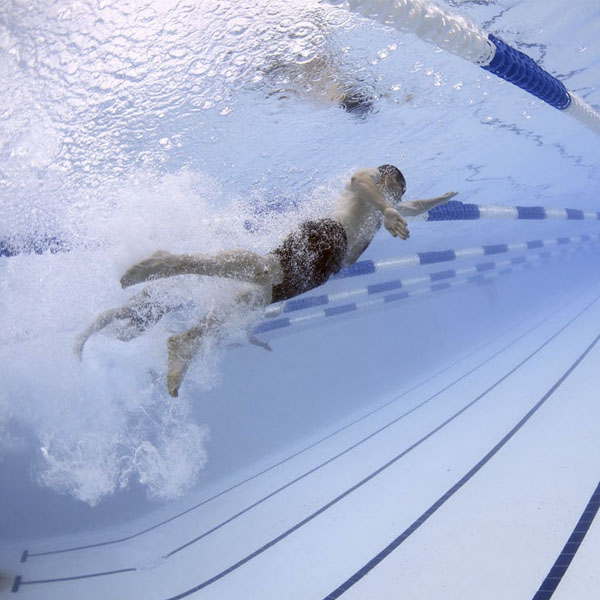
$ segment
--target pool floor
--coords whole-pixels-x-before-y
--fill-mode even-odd
[[[69,598],[163,600],[188,597],[203,599],[319,600],[342,597],[352,600],[382,598],[489,600],[524,598],[568,600],[600,597],[597,557],[600,550],[600,524],[594,518],[600,504],[600,459],[599,434],[600,288],[572,299],[450,364],[409,389],[399,389],[397,395],[383,399],[378,407],[282,456],[195,499],[184,512],[168,507],[123,529],[45,541],[38,546],[2,548],[2,564],[10,579],[7,597],[51,600]]]

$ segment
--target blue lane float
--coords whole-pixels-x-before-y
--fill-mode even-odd
[[[519,256],[493,263],[487,262],[463,269],[450,270],[430,274],[424,277],[388,282],[389,290],[384,287],[376,289],[364,288],[345,293],[347,299],[366,294],[368,299],[361,302],[354,301],[326,308],[296,317],[269,318],[281,313],[282,307],[268,307],[266,315],[266,319],[252,330],[254,334],[262,334],[308,324],[320,320],[352,312],[367,310],[425,294],[431,294],[467,284],[488,285],[495,278],[540,265],[549,263],[556,258],[562,258],[581,248],[568,247],[551,251],[545,251],[529,256]],[[337,302],[345,298],[343,293],[326,296],[327,304]],[[300,298],[292,312],[304,310],[311,307],[310,300],[304,307]],[[382,294],[393,289],[401,290],[395,293]],[[373,294],[379,297],[373,298]],[[273,311],[280,309],[278,313]]]
[[[535,61],[522,52],[511,47],[491,33],[487,38],[494,44],[496,51],[490,64],[482,66],[482,68],[515,85],[526,91],[557,109],[564,110],[571,105],[572,99],[563,83],[540,67]]]
[[[71,249],[69,244],[64,240],[56,236],[43,235],[41,236],[33,236],[25,238],[11,237],[4,239],[0,239],[0,257],[12,257],[21,254],[36,254],[40,255],[48,252],[52,254],[63,252],[67,252]]]
[[[386,270],[407,268],[513,252],[526,252],[531,250],[548,249],[564,245],[586,245],[600,240],[600,234],[586,235],[535,240],[521,242],[479,246],[475,247],[416,253],[379,261],[360,261],[340,271],[331,279],[343,279],[381,272]],[[446,269],[446,270],[403,280],[397,279],[370,285],[351,291],[306,296],[273,305],[266,310],[265,317],[272,318],[287,313],[319,307],[361,294],[371,295],[390,291],[410,285],[454,277],[457,273],[464,274],[466,270]],[[497,269],[497,263],[487,261],[468,268],[479,272]],[[519,255],[510,259],[513,264],[526,261],[526,257]],[[366,263],[367,269],[360,269],[362,263]]]
[[[402,256],[378,261],[368,260],[355,263],[349,267],[343,269],[338,273],[333,275],[331,279],[343,279],[370,274],[392,268],[405,268],[423,266],[438,263],[489,255],[528,250],[535,248],[556,246],[562,244],[585,242],[599,239],[600,234],[563,237],[545,240],[536,240],[520,242],[479,246],[467,248],[422,252]]]
[[[600,113],[580,97],[567,89],[562,82],[535,62],[532,58],[512,47],[495,35],[484,31],[482,27],[469,19],[429,0],[322,0],[329,3],[347,8],[369,19],[400,31],[413,33],[423,40],[467,60],[515,85],[559,110],[578,120],[582,124],[600,136]]]
[[[516,206],[484,205],[465,203],[458,201],[450,201],[445,204],[436,207],[428,212],[425,220],[429,222],[436,221],[462,221],[486,219],[533,220],[588,220],[595,221],[600,220],[600,211],[585,211],[580,209],[564,208],[553,208],[538,206]]]
[[[554,208],[538,206],[509,206],[467,203],[456,201],[450,201],[445,204],[436,207],[428,212],[425,217],[418,217],[414,220],[424,220],[428,222],[441,221],[463,221],[489,219],[527,220],[586,220],[596,221],[600,220],[600,212],[569,208]],[[11,257],[21,254],[36,254],[40,255],[49,252],[53,254],[72,251],[72,246],[66,240],[56,235],[42,235],[38,236],[20,237],[14,236],[0,240],[0,257]],[[362,261],[350,267],[348,273],[359,275],[365,275],[374,272],[371,264],[367,261]],[[259,228],[254,223],[253,228]],[[207,222],[207,227],[212,224]]]
[[[471,221],[488,219],[525,220],[577,220],[596,221],[600,220],[600,212],[596,211],[571,208],[557,208],[538,206],[510,206],[487,204],[466,203],[453,200],[432,209],[423,216],[413,218],[407,217],[408,221],[425,221],[429,222],[450,221]],[[358,274],[367,274],[371,272],[368,263],[364,262],[354,268]],[[259,230],[258,225],[254,224],[252,230]]]

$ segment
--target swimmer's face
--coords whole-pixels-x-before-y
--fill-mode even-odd
[[[406,189],[406,182],[404,177],[398,168],[392,165],[383,165],[377,168],[380,174],[380,187],[382,192],[388,201],[393,204],[397,204],[401,201]]]
[[[400,203],[405,192],[405,183],[399,182],[391,176],[383,176],[381,180],[381,186],[382,192],[388,201],[394,204],[396,203]]]

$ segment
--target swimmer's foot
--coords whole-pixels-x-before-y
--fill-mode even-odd
[[[130,267],[120,279],[120,285],[124,288],[153,279],[167,277],[178,274],[176,270],[177,261],[178,257],[168,252],[159,250],[153,254],[150,258],[142,261]]]
[[[89,336],[84,334],[80,334],[76,339],[74,343],[73,350],[78,359],[82,362],[83,356],[83,350],[86,342]]]
[[[167,386],[169,394],[173,397],[177,397],[180,386],[191,362],[198,349],[199,343],[198,334],[194,329],[181,334],[170,336],[167,342],[168,358]]]

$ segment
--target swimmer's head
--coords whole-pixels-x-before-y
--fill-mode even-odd
[[[378,167],[381,178],[381,187],[384,194],[390,196],[393,201],[400,202],[406,190],[406,182],[404,177],[400,170],[396,167],[391,165],[383,165]]]
[[[347,112],[355,117],[362,119],[366,118],[370,114],[374,111],[374,99],[361,91],[351,90],[342,96],[339,101],[340,106]]]

